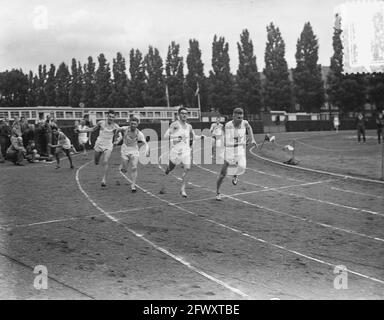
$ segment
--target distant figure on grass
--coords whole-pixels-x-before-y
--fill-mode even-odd
[[[361,137],[362,135],[363,139],[364,144],[366,141],[366,137],[365,133],[366,129],[365,124],[366,120],[362,113],[360,112],[357,117],[356,121],[357,131],[358,143],[361,143]]]
[[[248,121],[244,120],[244,111],[240,107],[233,110],[233,120],[226,123],[224,130],[224,147],[223,154],[224,162],[217,180],[217,189],[216,200],[221,201],[222,197],[220,193],[220,188],[226,175],[227,175],[229,166],[234,167],[232,183],[237,186],[238,180],[238,175],[244,173],[246,169],[246,147],[247,141],[246,137],[247,133],[253,146],[258,146],[253,135],[253,131]]]
[[[94,159],[95,165],[98,165],[102,156],[103,174],[101,185],[102,187],[106,187],[106,180],[108,168],[108,164],[113,148],[113,143],[116,131],[120,127],[115,121],[115,113],[113,110],[109,110],[107,114],[107,120],[103,120],[98,122],[94,127],[77,131],[80,133],[87,132],[93,132],[99,129],[99,135],[95,143],[94,150]]]
[[[335,115],[333,119],[333,122],[334,128],[336,131],[337,133],[339,130],[340,123],[338,115]]]
[[[380,144],[383,137],[383,136],[384,118],[383,113],[379,113],[377,117],[376,118],[377,133],[378,137],[378,143]],[[383,142],[384,144],[384,141]]]
[[[212,157],[216,156],[217,152],[217,150],[223,146],[223,124],[221,124],[220,120],[220,116],[217,116],[216,118],[216,122],[212,123],[210,129],[211,135],[212,133],[213,142],[214,142],[212,146]]]
[[[131,178],[132,182],[131,186],[131,190],[133,193],[136,192],[136,182],[138,173],[137,169],[139,158],[139,143],[144,144],[146,152],[146,156],[149,157],[149,147],[147,143],[144,135],[141,131],[137,129],[139,122],[138,118],[131,116],[129,126],[122,127],[117,130],[118,137],[116,141],[115,140],[115,145],[119,144],[123,138],[123,143],[121,149],[121,154],[122,162],[121,171],[125,173],[129,164],[131,168]]]
[[[165,188],[166,176],[180,163],[183,167],[182,182],[180,194],[185,198],[188,197],[185,190],[187,181],[187,174],[191,167],[192,157],[191,150],[191,141],[203,138],[203,136],[196,136],[191,125],[187,123],[188,117],[188,110],[184,107],[178,108],[178,120],[174,121],[164,135],[165,138],[169,138],[171,146],[169,156],[169,163],[165,172],[165,176],[163,179],[160,194],[165,194]]]
[[[57,144],[49,144],[49,147],[55,150],[54,153],[57,162],[56,169],[60,169],[60,157],[59,157],[62,152],[65,153],[70,163],[70,169],[74,169],[70,152],[72,147],[70,139],[61,131],[57,127],[53,127],[52,130],[52,136],[57,142]]]

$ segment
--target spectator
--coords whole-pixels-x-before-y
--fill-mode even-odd
[[[16,130],[17,134],[18,137],[22,137],[22,135],[21,124],[19,119],[16,115],[16,117],[14,117],[14,121],[12,125],[12,131],[15,130]]]
[[[56,140],[56,135],[55,137],[52,133],[53,128],[58,129],[58,127],[54,119],[49,115],[47,115],[46,120],[44,124],[44,129],[45,143],[45,147],[49,160],[51,160],[53,151],[50,145],[55,145],[56,143],[55,138]]]
[[[379,113],[377,117],[376,118],[377,131],[378,137],[378,143],[380,144],[383,137],[383,133],[384,121],[383,113]],[[383,142],[384,144],[384,141]]]
[[[357,117],[356,122],[358,139],[358,143],[361,143],[361,136],[363,137],[363,141],[364,143],[366,142],[366,138],[365,131],[366,130],[365,125],[366,120],[362,113],[360,112]]]
[[[38,153],[35,142],[36,141],[30,140],[26,148],[26,158],[29,162],[34,163],[39,162],[40,155]]]
[[[11,141],[11,145],[8,149],[6,155],[7,160],[11,161],[16,165],[21,166],[25,166],[22,162],[25,156],[26,152],[26,151],[23,145],[22,137],[17,135],[17,130],[13,130],[12,132]]]
[[[336,131],[337,132],[338,132],[340,124],[340,121],[338,115],[335,115],[333,120],[334,128]]]
[[[10,144],[11,127],[9,125],[6,120],[7,119],[0,119],[0,163],[4,163],[5,162],[6,152]]]
[[[44,120],[40,118],[37,122],[35,126],[34,138],[39,155],[46,154],[46,146],[44,128]]]
[[[29,128],[29,125],[27,119],[23,116],[22,115],[20,122],[21,130],[23,134],[24,132],[25,131]]]
[[[280,116],[278,115],[276,115],[275,122],[276,126],[279,126],[280,124]]]
[[[23,136],[24,147],[26,148],[29,143],[29,141],[34,140],[35,140],[35,125],[31,124],[23,131],[22,138]]]

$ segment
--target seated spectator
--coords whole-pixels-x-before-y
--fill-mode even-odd
[[[30,140],[26,148],[26,158],[29,162],[34,163],[39,162],[40,155],[38,153],[35,142],[32,140]]]
[[[11,161],[16,165],[21,166],[25,166],[22,162],[25,156],[26,152],[26,151],[23,145],[22,137],[16,135],[15,130],[12,135],[11,140],[11,145],[8,149],[6,155],[7,160]]]

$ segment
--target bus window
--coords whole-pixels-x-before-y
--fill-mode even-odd
[[[20,117],[19,112],[20,111],[11,111],[10,113],[10,117],[13,119],[16,117]]]
[[[62,111],[56,111],[56,118],[59,119],[64,119],[64,112]]]

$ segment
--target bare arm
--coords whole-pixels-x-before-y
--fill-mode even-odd
[[[253,131],[253,130],[250,124],[247,121],[246,130],[247,128],[247,133],[251,138],[251,143],[253,146],[257,146],[257,144],[254,138]]]

